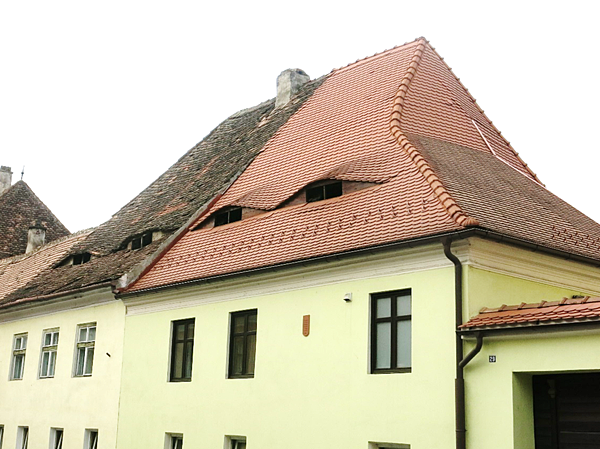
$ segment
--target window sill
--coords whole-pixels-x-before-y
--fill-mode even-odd
[[[232,375],[228,376],[228,379],[250,379],[254,378],[254,374],[250,374],[248,375]]]
[[[182,383],[191,382],[191,378],[184,378],[180,379],[169,379],[168,383]]]
[[[413,368],[398,368],[396,369],[379,369],[371,371],[371,374],[385,374],[404,373],[411,373],[412,369]]]

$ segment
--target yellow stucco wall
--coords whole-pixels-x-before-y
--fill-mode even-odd
[[[533,418],[533,405],[531,376],[535,374],[600,370],[600,353],[597,348],[600,343],[600,331],[595,330],[519,334],[514,333],[501,336],[485,337],[482,350],[464,370],[467,410],[467,442],[469,448],[510,449],[534,449]],[[537,302],[543,300],[556,300],[575,294],[586,294],[580,290],[556,287],[544,282],[535,282],[475,268],[467,268],[465,295],[468,299],[465,308],[472,317],[482,306],[495,307],[505,304],[518,304],[522,302]],[[465,342],[465,353],[474,348],[474,339]],[[496,363],[489,363],[489,355],[496,355]]]
[[[4,425],[4,437],[3,448],[15,448],[17,426],[29,426],[29,449],[48,449],[51,427],[64,429],[64,448],[83,448],[85,429],[99,429],[98,449],[114,448],[116,443],[116,430],[122,356],[122,342],[124,323],[124,307],[121,302],[105,296],[103,304],[80,307],[76,301],[70,310],[56,311],[33,317],[27,317],[28,312],[21,313],[21,317],[2,315],[0,320],[0,425]],[[81,323],[97,322],[97,328],[93,369],[91,377],[72,377],[75,355],[77,326]],[[43,329],[60,328],[55,374],[53,378],[38,379]],[[28,339],[23,380],[8,380],[12,354],[13,335],[28,332]]]
[[[120,448],[163,448],[166,432],[184,434],[184,447],[203,449],[222,448],[226,434],[246,436],[249,449],[285,447],[291,449],[346,448],[367,449],[369,441],[411,444],[411,449],[454,448],[454,325],[453,267],[366,279],[322,282],[287,291],[285,274],[275,281],[281,286],[281,293],[248,295],[241,286],[228,290],[227,282],[215,283],[211,289],[184,288],[170,298],[178,308],[126,317],[123,375],[118,440]],[[412,373],[369,374],[369,294],[405,288],[412,288]],[[227,379],[229,313],[252,308],[258,308],[256,371],[254,379]],[[172,321],[193,317],[196,321],[192,382],[187,383],[168,383],[170,328]],[[224,290],[230,293],[228,300],[185,307],[187,301],[204,299],[210,302],[212,293],[223,295]],[[308,337],[302,336],[302,316],[311,315],[311,331]],[[353,302],[344,302],[343,295],[352,291]],[[304,282],[311,283],[308,275]]]

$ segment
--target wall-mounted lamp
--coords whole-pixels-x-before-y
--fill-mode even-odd
[[[352,300],[352,294],[351,292],[349,293],[345,293],[344,298],[343,296],[344,301],[349,302],[353,301]]]

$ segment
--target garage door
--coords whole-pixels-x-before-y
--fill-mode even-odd
[[[533,376],[534,414],[535,449],[600,449],[600,373],[585,374],[570,374]]]

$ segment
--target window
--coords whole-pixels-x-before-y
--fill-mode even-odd
[[[11,376],[11,380],[21,380],[23,377],[25,357],[26,350],[27,344],[27,334],[25,333],[23,334],[19,334],[14,336],[13,352],[12,363]]]
[[[138,249],[144,247],[148,245],[153,242],[152,241],[153,236],[152,232],[148,232],[136,237],[131,240],[131,249],[133,250]]]
[[[77,265],[86,263],[90,261],[91,259],[91,254],[86,252],[86,253],[77,254],[73,255],[73,258],[72,265]]]
[[[238,221],[242,220],[242,208],[238,207],[216,214],[215,217],[214,226],[219,226]]]
[[[408,444],[386,443],[376,443],[373,442],[369,443],[369,449],[410,449],[410,445]]]
[[[231,313],[230,334],[229,376],[229,378],[234,378],[253,377],[255,368],[256,337],[257,329],[257,309]]]
[[[341,180],[336,182],[331,182],[324,184],[312,187],[306,188],[306,202],[314,202],[336,197],[342,196],[342,184]]]
[[[401,290],[390,292],[380,293],[372,295],[371,302],[371,371],[375,373],[398,372],[410,372],[411,366],[411,290]]]
[[[40,366],[40,371],[39,378],[49,378],[54,377],[58,341],[59,337],[59,331],[57,330],[50,330],[44,331],[42,339],[42,348]]]
[[[96,323],[91,323],[78,326],[77,343],[77,350],[76,361],[75,376],[91,376],[92,372],[93,364],[96,330]]]
[[[225,437],[228,442],[228,444],[227,449],[246,449],[246,438],[242,436],[233,436],[229,437]]]
[[[0,426],[0,449],[2,448],[3,439],[4,431],[4,426]]]
[[[19,449],[27,449],[28,445],[28,432],[29,428],[26,426],[19,426],[17,432],[17,443],[16,448]]]
[[[63,429],[55,428],[51,428],[50,433],[50,449],[62,449],[63,445]]]
[[[193,345],[194,341],[194,329],[195,319],[186,319],[186,320],[173,321],[172,332],[171,365],[170,376],[170,382],[186,381],[190,381],[192,374]]]
[[[165,449],[182,449],[183,447],[183,435],[181,434],[173,434],[167,433],[166,438],[166,442]]]
[[[84,449],[97,449],[98,445],[98,430],[96,429],[87,429],[85,430],[84,441]]]

